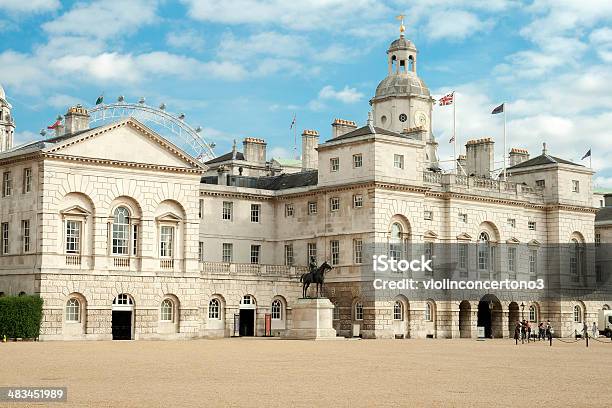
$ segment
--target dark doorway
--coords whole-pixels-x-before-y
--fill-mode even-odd
[[[239,331],[240,336],[254,336],[255,311],[256,310],[250,309],[240,309],[240,318],[239,322],[240,326]]]
[[[480,301],[478,305],[478,314],[477,325],[485,328],[485,338],[492,338],[492,321],[491,310],[489,302],[485,301]]]
[[[132,340],[132,311],[112,311],[112,336],[113,340]]]

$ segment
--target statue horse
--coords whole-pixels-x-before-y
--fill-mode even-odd
[[[312,283],[316,284],[316,293],[318,298],[323,292],[323,287],[324,283],[325,273],[333,268],[325,261],[321,266],[317,268],[313,268],[310,272],[302,274],[299,281],[303,283],[303,298],[306,298],[308,288]]]

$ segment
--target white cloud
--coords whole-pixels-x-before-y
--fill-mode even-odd
[[[45,101],[48,106],[59,109],[66,109],[71,106],[78,104],[85,104],[81,98],[73,96],[59,93],[61,94],[53,94]]]
[[[41,139],[43,137],[39,134],[37,134],[33,132],[29,131],[25,130],[27,131],[17,131],[14,135],[13,146],[16,147],[23,144],[37,140]]]
[[[449,40],[461,40],[478,32],[489,30],[494,24],[492,20],[482,20],[474,13],[461,10],[442,10],[432,14],[425,26],[425,29],[428,37],[434,40],[438,40],[442,39]]]
[[[25,1],[21,0],[2,0],[0,3],[0,10],[4,10],[8,12],[19,13],[39,13],[43,12],[52,11],[60,7],[60,0],[29,0]]]
[[[326,100],[336,100],[345,103],[354,103],[358,102],[363,98],[364,94],[360,92],[358,92],[356,88],[350,88],[346,86],[341,90],[335,90],[333,86],[329,85],[321,89],[318,95],[319,99]]]
[[[132,0],[128,2],[121,0],[106,0],[87,3],[78,3],[70,10],[56,18],[42,25],[43,29],[48,33],[54,35],[64,35],[69,34],[73,35],[88,36],[96,38],[112,38],[126,35],[134,32],[141,27],[156,21],[157,0]]]
[[[200,34],[194,30],[185,30],[178,32],[169,32],[166,36],[166,42],[169,46],[177,48],[181,48],[190,49],[196,51],[201,51],[204,47],[205,41],[201,34]]]

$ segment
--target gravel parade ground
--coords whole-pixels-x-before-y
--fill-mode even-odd
[[[68,402],[48,404],[6,403],[0,406],[113,407],[317,407],[398,407],[491,407],[543,406],[566,407],[582,405],[603,407],[612,405],[610,371],[612,360],[612,345],[591,341],[587,349],[583,340],[574,344],[538,342],[516,346],[513,340],[383,340],[297,341],[240,338],[235,339],[180,341],[26,342],[0,343],[0,386],[68,386]]]

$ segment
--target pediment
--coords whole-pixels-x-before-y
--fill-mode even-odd
[[[169,212],[156,217],[156,221],[161,222],[179,222],[183,219],[181,217],[173,213]]]
[[[528,245],[531,246],[540,246],[541,244],[538,240],[532,239],[534,240],[529,241]]]
[[[469,241],[472,240],[472,236],[466,233],[462,233],[458,235],[457,235],[456,239],[459,240],[465,241]]]
[[[438,237],[438,234],[430,230],[427,230],[423,235],[424,238],[435,239]]]
[[[114,123],[89,130],[59,142],[45,150],[45,152],[69,156],[129,163],[160,166],[176,168],[196,169],[205,167],[178,147],[132,117]]]
[[[91,214],[91,212],[78,205],[75,205],[60,211],[61,214],[66,215],[87,216]]]
[[[512,237],[506,240],[507,245],[508,244],[520,244],[520,242],[516,237]]]

